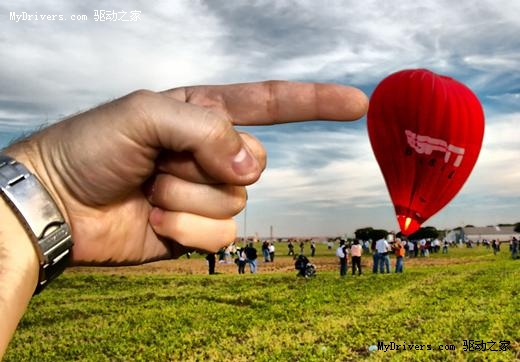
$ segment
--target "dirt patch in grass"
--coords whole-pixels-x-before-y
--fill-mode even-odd
[[[120,267],[73,267],[68,269],[66,273],[103,273],[115,275],[128,274],[177,274],[181,275],[196,274],[208,274],[208,268],[207,261],[199,256],[189,259],[185,257],[175,260],[159,261],[138,266]],[[488,260],[488,257],[475,256],[470,258],[464,257],[436,256],[438,257],[428,257],[406,258],[404,264],[406,271],[406,267],[415,267],[441,265],[467,264]],[[261,259],[257,260],[258,273],[266,273],[285,272],[296,273],[294,266],[294,261],[292,257],[284,256],[276,257],[274,262],[265,262]],[[316,266],[318,274],[321,271],[332,271],[339,270],[338,259],[334,256],[317,256],[309,259]],[[220,274],[238,274],[237,266],[231,260],[226,262],[217,262],[215,270]],[[372,273],[372,256],[366,256],[362,258],[362,267],[365,273]],[[391,271],[395,266],[395,259],[392,255],[391,260]],[[246,264],[246,273],[249,273],[249,269]]]

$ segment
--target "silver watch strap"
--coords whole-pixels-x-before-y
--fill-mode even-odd
[[[47,191],[33,174],[23,165],[12,158],[4,155],[0,155],[0,194],[13,209],[28,232],[38,254],[40,265],[40,272],[38,285],[34,294],[39,293],[50,281],[63,272],[69,261],[73,243],[70,230],[58,208]]]

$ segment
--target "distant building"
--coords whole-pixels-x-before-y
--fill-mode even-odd
[[[520,238],[520,233],[514,231],[514,226],[487,226],[485,227],[465,227],[452,230],[447,234],[446,239],[453,242],[465,242],[466,240],[470,240],[474,242],[485,240],[497,240],[501,242],[509,242],[513,237]]]

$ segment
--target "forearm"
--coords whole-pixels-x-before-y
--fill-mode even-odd
[[[2,319],[0,326],[0,360],[3,355],[19,321],[22,317],[33,294],[38,280],[39,264],[36,252],[25,230],[11,209],[1,197],[0,200],[0,315]]]

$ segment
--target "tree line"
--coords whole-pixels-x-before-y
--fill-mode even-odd
[[[365,240],[378,240],[382,238],[386,238],[391,233],[386,230],[382,229],[375,229],[371,227],[367,227],[358,229],[354,232],[356,239]],[[425,226],[427,227],[422,227],[416,232],[408,236],[408,239],[412,240],[427,239],[433,239],[445,236],[446,232],[445,230],[439,230],[432,226]],[[508,226],[514,226],[514,232],[520,232],[520,222],[513,224],[498,224],[497,226],[501,227]],[[401,232],[396,233],[396,237],[402,238],[403,236]],[[466,227],[473,227],[473,225],[466,225]],[[455,229],[461,229],[460,227]]]

